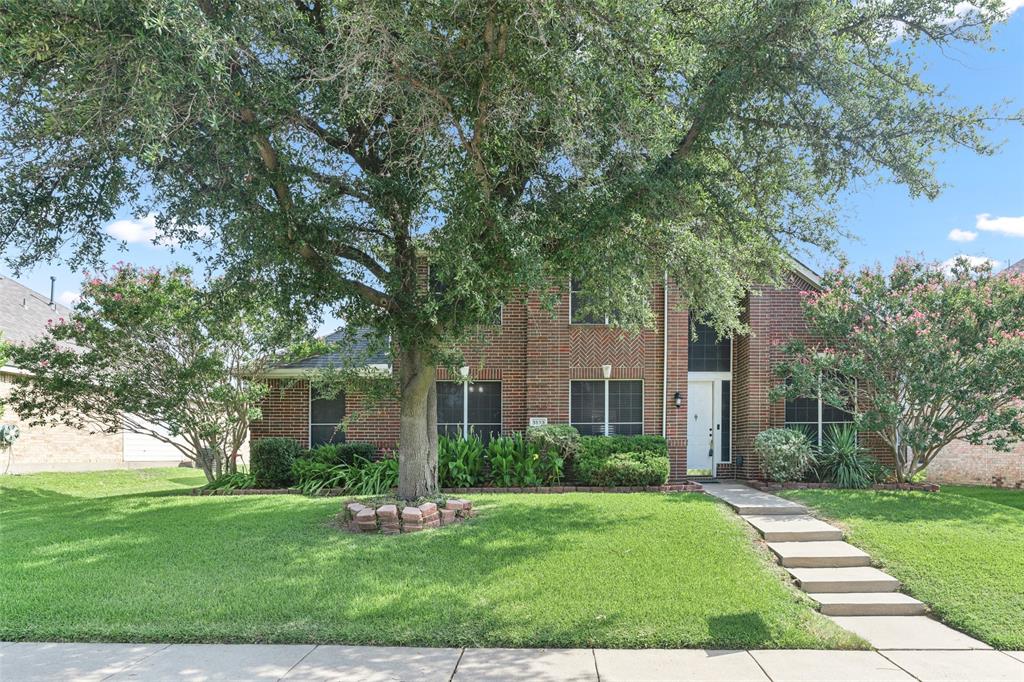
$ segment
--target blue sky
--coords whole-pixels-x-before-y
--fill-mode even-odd
[[[996,260],[996,268],[1024,259],[1024,126],[1018,123],[995,124],[990,140],[1004,142],[995,156],[980,157],[966,151],[951,152],[939,159],[938,176],[948,187],[936,200],[912,199],[901,186],[885,185],[850,194],[843,202],[845,228],[856,237],[841,244],[852,265],[880,263],[886,266],[903,254],[941,261],[960,255]],[[932,51],[921,55],[929,65],[926,77],[934,83],[948,85],[950,95],[963,104],[989,104],[1009,98],[1009,112],[1024,110],[1024,11],[1017,11],[994,31],[994,53],[979,49],[946,51],[945,55]],[[192,261],[188,253],[150,244],[154,234],[152,222],[126,216],[105,227],[109,233],[128,242],[124,252],[113,242],[106,253],[110,262],[121,260],[149,266]],[[58,264],[40,266],[16,279],[40,293],[48,294],[51,274],[57,277],[56,294],[66,304],[78,293],[82,276]],[[819,258],[807,264],[819,270],[832,264]],[[1,265],[0,274],[11,276]]]

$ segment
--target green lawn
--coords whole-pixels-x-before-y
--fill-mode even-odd
[[[0,479],[0,639],[372,643],[376,644],[653,647],[863,647],[863,643],[813,611],[752,541],[749,530],[719,502],[697,494],[588,494],[476,496],[481,516],[462,526],[398,537],[350,535],[329,525],[341,501],[290,496],[191,497],[185,493],[201,478],[187,469],[163,469],[75,474],[44,474]]]
[[[903,582],[905,591],[927,603],[943,621],[1000,649],[1024,649],[1024,491],[964,486],[943,486],[940,493],[915,493],[880,491],[787,490],[785,496],[809,504],[824,516],[847,528],[849,541],[869,552],[875,561]]]

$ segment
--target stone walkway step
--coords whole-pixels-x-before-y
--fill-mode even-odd
[[[951,628],[940,622],[926,616],[832,616],[831,619],[841,627],[860,636],[877,649],[930,650],[957,650],[992,649],[989,645]],[[986,679],[980,675],[974,679]]]
[[[758,530],[766,542],[838,541],[844,539],[842,531],[824,522],[807,515],[748,515],[743,517],[751,525]]]
[[[839,541],[798,541],[796,542],[769,542],[768,547],[777,557],[783,567],[808,567],[829,568],[867,566],[871,564],[870,556],[863,551],[845,542]]]
[[[727,503],[741,515],[803,515],[808,512],[804,506],[769,493],[762,492],[741,484],[710,483],[705,486],[705,492]]]
[[[842,593],[893,592],[901,586],[898,580],[873,567],[847,567],[845,568],[792,568],[786,569],[798,583],[803,591],[810,593]]]
[[[869,592],[865,593],[811,593],[807,595],[819,603],[821,613],[833,616],[907,616],[924,614],[927,609],[926,605],[913,597],[897,592]]]

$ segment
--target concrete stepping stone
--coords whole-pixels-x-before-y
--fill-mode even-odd
[[[997,651],[925,651],[916,650],[912,651],[886,651],[882,654],[922,682],[946,682],[968,680],[983,680],[987,682],[1006,681],[1019,682],[1024,679],[1024,663]]]
[[[893,592],[901,586],[898,580],[873,567],[846,567],[844,568],[792,568],[786,569],[799,584],[803,591],[811,593],[827,593],[846,592],[850,593],[881,592]]]
[[[800,542],[769,542],[768,547],[778,558],[780,564],[785,567],[810,567],[829,568],[863,566],[869,566],[871,562],[870,556],[861,550],[845,542],[839,541],[802,541]]]
[[[704,488],[707,493],[722,500],[728,504],[741,515],[803,515],[807,513],[807,509],[802,505],[792,501],[784,499],[772,494],[759,491],[744,485],[734,484],[709,484]]]
[[[766,542],[838,541],[843,539],[843,532],[827,523],[814,518],[809,515],[750,515],[742,517],[758,531]]]
[[[807,595],[819,603],[821,613],[834,616],[901,616],[920,615],[926,612],[926,605],[913,597],[897,592],[869,592],[865,593],[811,593]]]
[[[858,635],[867,641],[875,648],[881,650],[897,649],[902,650],[948,650],[991,649],[992,647],[926,616],[830,616],[831,619],[841,627]]]

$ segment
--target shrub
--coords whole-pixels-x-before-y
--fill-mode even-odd
[[[300,458],[304,460],[321,462],[330,465],[346,464],[351,465],[358,458],[373,460],[376,456],[376,449],[371,443],[350,443],[324,444],[311,449],[305,450],[300,454]]]
[[[875,458],[867,454],[864,448],[859,445],[857,438],[857,430],[850,426],[838,427],[834,425],[826,433],[823,445],[817,459],[816,470],[820,479],[843,488],[865,488],[888,477],[888,472]]]
[[[295,460],[293,467],[293,478],[295,485],[303,494],[314,495],[326,488],[347,488],[351,470],[351,466],[345,463],[333,464],[313,459],[300,458]]]
[[[651,451],[631,452],[614,453],[586,470],[586,484],[597,486],[642,486],[663,484],[668,480],[669,464],[667,456]]]
[[[542,458],[550,454],[556,455],[561,458],[563,462],[572,460],[578,452],[580,441],[580,434],[576,428],[568,424],[550,424],[542,426],[529,427],[526,432],[527,440],[535,447]]]
[[[284,438],[264,438],[252,443],[250,451],[250,468],[257,488],[276,488],[289,486],[293,481],[293,474],[292,469],[294,461],[299,452],[299,445],[295,440]]]
[[[760,458],[762,470],[769,479],[775,481],[798,481],[804,478],[814,463],[812,446],[806,435],[797,429],[770,429],[760,432],[754,441],[755,451]]]
[[[440,437],[438,443],[438,473],[440,484],[444,487],[473,487],[482,482],[483,477],[484,453],[485,449],[480,438],[474,435],[466,439],[455,437]]]
[[[399,469],[398,459],[390,458],[371,461],[361,459],[356,459],[352,466],[348,466],[347,491],[352,494],[362,496],[387,494],[398,485]]]
[[[216,478],[202,487],[203,490],[230,490],[252,488],[256,487],[255,482],[255,477],[249,472],[239,471],[234,473],[224,474]]]
[[[636,436],[588,436],[581,438],[579,452],[574,463],[575,477],[582,483],[593,485],[601,485],[590,483],[596,470],[613,455],[620,453],[630,453],[643,452],[654,453],[667,459],[668,452],[666,440],[662,436],[648,435],[638,435]]]
[[[535,448],[520,433],[510,436],[495,438],[488,443],[486,454],[490,467],[491,482],[498,487],[538,486],[542,482],[540,470],[540,457]]]

